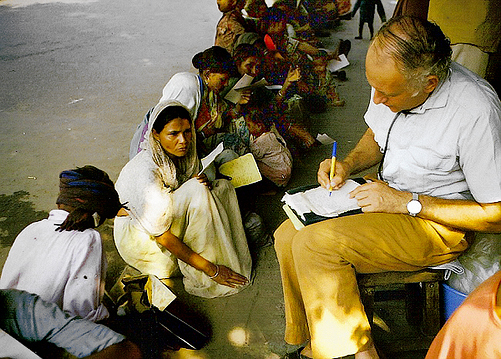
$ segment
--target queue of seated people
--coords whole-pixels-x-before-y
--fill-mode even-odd
[[[0,283],[0,298],[5,304],[2,328],[24,342],[49,341],[80,357],[92,355],[115,357],[118,350],[124,358],[155,357],[160,351],[149,352],[132,334],[129,341],[122,335],[87,323],[105,323],[119,332],[124,329],[108,321],[109,313],[103,303],[106,262],[100,235],[95,229],[107,218],[114,218],[114,240],[119,253],[126,263],[145,274],[152,274],[162,279],[182,276],[185,289],[190,294],[207,298],[237,294],[251,284],[252,262],[259,240],[253,237],[251,220],[255,195],[286,186],[291,175],[293,159],[298,150],[315,146],[316,142],[298,116],[297,109],[319,101],[340,101],[325,63],[329,58],[336,58],[346,43],[331,53],[319,49],[314,39],[300,40],[285,35],[287,15],[279,6],[263,10],[254,32],[247,31],[239,0],[217,1],[223,16],[217,26],[216,45],[195,54],[191,63],[198,73],[184,72],[175,74],[164,87],[159,102],[149,110],[133,136],[128,162],[121,171],[115,186],[104,171],[88,166],[61,172],[57,210],[51,211],[48,219],[31,224],[16,237],[2,272]],[[306,345],[285,358],[307,357],[320,358],[355,354],[355,358],[379,358],[353,282],[354,265],[369,270],[390,270],[388,253],[378,253],[384,261],[361,258],[378,245],[368,245],[377,233],[369,231],[384,218],[359,214],[339,219],[332,219],[298,232],[287,221],[277,230],[275,244],[282,273],[287,317],[286,342]],[[382,40],[392,29],[409,36],[432,25],[417,20],[404,18],[395,20],[377,34],[375,43],[369,50],[367,61],[371,85],[382,89],[411,81],[400,74],[400,69],[381,48],[388,45]],[[238,191],[216,171],[203,173],[200,159],[222,142],[225,149],[216,159],[216,166],[250,152],[265,178],[249,192]],[[323,161],[319,169],[319,183],[326,188],[339,186],[352,173],[379,162],[368,159],[358,167],[354,158],[361,153],[358,146],[337,168],[335,179],[329,179],[330,160]],[[449,88],[437,86],[447,78],[430,75],[434,80],[421,92],[405,92],[402,101],[397,102],[397,119],[401,112],[415,109],[426,101],[435,88],[440,95]],[[242,93],[234,103],[223,99],[226,93],[244,74],[282,86],[275,92],[264,87]],[[449,248],[434,249],[443,260],[452,260],[468,246],[459,231],[435,227],[435,236],[457,242]],[[327,309],[322,307],[336,299],[356,308],[341,315],[342,321],[312,316],[311,311],[322,312],[336,309],[337,302]],[[410,221],[419,220],[419,212],[396,218],[395,212],[379,211],[409,230],[407,242],[419,240],[409,234],[417,228]],[[405,251],[399,243],[385,243],[388,252],[395,251],[393,266],[405,270],[419,269],[422,265],[395,259]],[[380,152],[370,128],[358,145],[381,162]],[[48,307],[52,320],[42,320],[53,335],[16,330],[23,326],[35,326]],[[350,238],[339,246],[334,240],[342,241],[357,220],[365,221],[358,235],[367,236],[367,246]],[[318,327],[335,320],[336,338],[348,338],[335,348],[329,335],[330,325],[321,332]],[[370,113],[394,114],[391,105],[382,101],[379,108],[374,97]],[[343,284],[344,297],[322,295],[338,282]],[[72,341],[85,331],[85,351]],[[447,47],[438,30],[432,29],[421,40],[436,36]],[[364,190],[358,189],[354,195],[362,207],[370,205],[360,195]],[[330,285],[324,283],[324,273],[337,267],[337,277],[328,275]],[[461,81],[468,81],[471,76],[454,67],[453,72],[460,72]],[[389,68],[384,74],[378,73],[382,59]],[[359,340],[354,341],[351,326],[357,325]],[[330,263],[338,258],[340,263],[320,267],[324,260]],[[318,281],[307,280],[312,273],[318,273]],[[316,241],[319,247],[309,248],[307,241]],[[390,149],[386,161],[395,161]],[[440,344],[435,344],[434,352],[440,351]],[[335,255],[322,255],[332,250]],[[378,132],[377,123],[370,123]]]

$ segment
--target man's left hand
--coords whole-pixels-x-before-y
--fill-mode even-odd
[[[409,193],[400,191],[392,188],[382,181],[377,180],[375,181],[364,184],[358,187],[350,193],[350,197],[356,199],[363,212],[397,213],[407,213],[407,204],[410,200]]]

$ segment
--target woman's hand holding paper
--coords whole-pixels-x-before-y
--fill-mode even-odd
[[[196,177],[199,183],[203,184],[205,186],[210,190],[212,189],[212,184],[207,177],[207,176],[204,172]]]

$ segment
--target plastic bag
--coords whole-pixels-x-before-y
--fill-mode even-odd
[[[254,254],[261,248],[272,244],[273,243],[271,235],[267,233],[264,222],[260,216],[256,213],[252,212],[248,212],[245,216],[243,221],[244,227],[245,232],[250,251]]]
[[[465,294],[469,294],[480,284],[501,269],[501,234],[497,233],[476,233],[473,243],[465,252],[458,257],[459,261],[465,269],[464,274],[460,274],[452,273],[447,283],[451,287]]]

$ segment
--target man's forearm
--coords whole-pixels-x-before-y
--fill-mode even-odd
[[[474,201],[462,200],[451,200],[421,195],[419,199],[423,207],[419,217],[437,222],[451,227],[469,231],[494,232],[501,232],[501,202],[485,204],[478,203]]]
[[[479,203],[471,200],[445,199],[423,195],[419,195],[419,200],[422,205],[422,209],[417,215],[418,217],[436,222],[449,227],[464,231],[501,232],[501,202],[489,203]],[[364,212],[383,213],[391,213],[408,214],[407,205],[412,198],[412,193],[395,189],[380,181],[374,181],[358,187],[349,194],[355,199]]]
[[[379,163],[383,158],[378,145],[374,138],[374,134],[370,128],[364,133],[364,134],[355,147],[342,162],[346,165],[350,175],[354,175]]]

